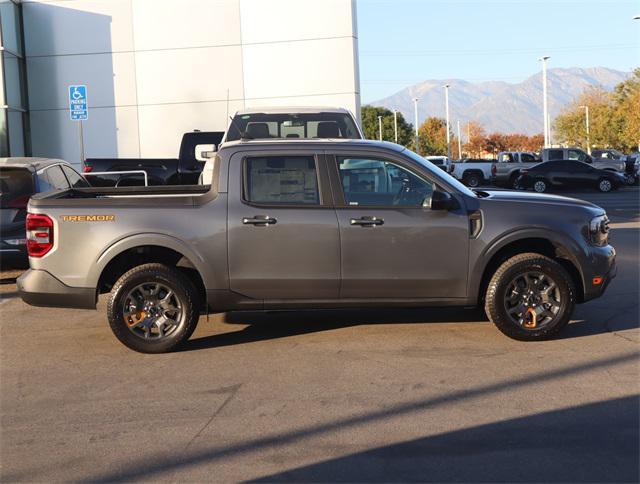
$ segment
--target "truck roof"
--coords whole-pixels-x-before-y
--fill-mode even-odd
[[[277,138],[275,139],[235,140],[225,143],[221,146],[220,151],[240,146],[253,147],[271,147],[276,146],[290,148],[298,148],[302,146],[306,146],[323,145],[323,146],[332,145],[341,147],[354,147],[363,148],[367,147],[374,148],[381,148],[401,152],[407,148],[391,142],[362,139],[348,139],[344,138],[334,139],[321,139],[321,138],[307,139]]]
[[[285,114],[290,113],[301,114],[314,113],[329,112],[344,113],[351,114],[348,110],[343,108],[323,106],[286,106],[282,107],[265,106],[261,107],[252,107],[243,109],[236,112],[237,115],[264,113]]]
[[[49,165],[60,163],[70,164],[64,160],[38,157],[8,157],[6,158],[0,158],[0,167],[25,168],[33,172],[37,171]]]

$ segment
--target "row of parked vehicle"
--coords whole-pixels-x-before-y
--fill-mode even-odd
[[[639,175],[640,154],[623,155],[615,150],[597,150],[590,155],[578,148],[550,148],[542,150],[540,154],[529,152],[500,152],[496,160],[470,158],[457,161],[450,160],[446,157],[427,157],[430,161],[471,187],[476,187],[489,184],[510,188],[532,188],[538,191],[546,191],[552,188],[562,188],[591,187],[606,192],[626,184],[630,185],[638,183]]]

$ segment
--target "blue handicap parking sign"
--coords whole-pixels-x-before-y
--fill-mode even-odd
[[[88,114],[87,89],[85,85],[71,85],[69,88],[69,107],[71,120],[88,120]]]

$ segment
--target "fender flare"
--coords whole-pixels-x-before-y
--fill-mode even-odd
[[[88,278],[89,282],[93,287],[97,287],[101,276],[105,268],[115,257],[128,250],[136,247],[147,246],[156,246],[171,249],[181,254],[188,259],[199,273],[206,287],[207,287],[207,282],[213,280],[211,272],[208,268],[203,257],[198,253],[194,251],[182,240],[169,235],[158,233],[149,232],[126,236],[113,242],[97,257],[92,266]]]
[[[583,263],[587,261],[588,256],[580,246],[568,235],[542,227],[521,227],[503,234],[489,243],[480,254],[474,267],[470,267],[469,289],[469,293],[472,298],[477,300],[480,295],[480,287],[486,270],[495,255],[501,250],[510,244],[521,240],[532,239],[543,239],[548,241],[555,247],[563,251],[563,256],[573,264],[578,272],[580,277],[583,289],[585,287],[584,274],[582,268]]]

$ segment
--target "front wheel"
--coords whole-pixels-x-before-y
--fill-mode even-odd
[[[603,178],[604,179],[600,179],[598,183],[598,187],[599,191],[604,193],[609,192],[613,189],[613,185],[609,179]]]
[[[138,266],[130,270],[120,277],[114,286],[108,303],[107,314],[110,326],[115,336],[129,348],[142,353],[160,353],[169,352],[189,338],[195,329],[199,318],[199,306],[198,293],[189,279],[176,269],[156,262]]]
[[[491,279],[487,290],[485,308],[488,317],[502,333],[514,339],[524,341],[534,341],[548,339],[562,330],[568,323],[575,306],[575,290],[573,281],[565,269],[557,262],[543,255],[534,253],[524,253],[510,258],[501,265]]]

